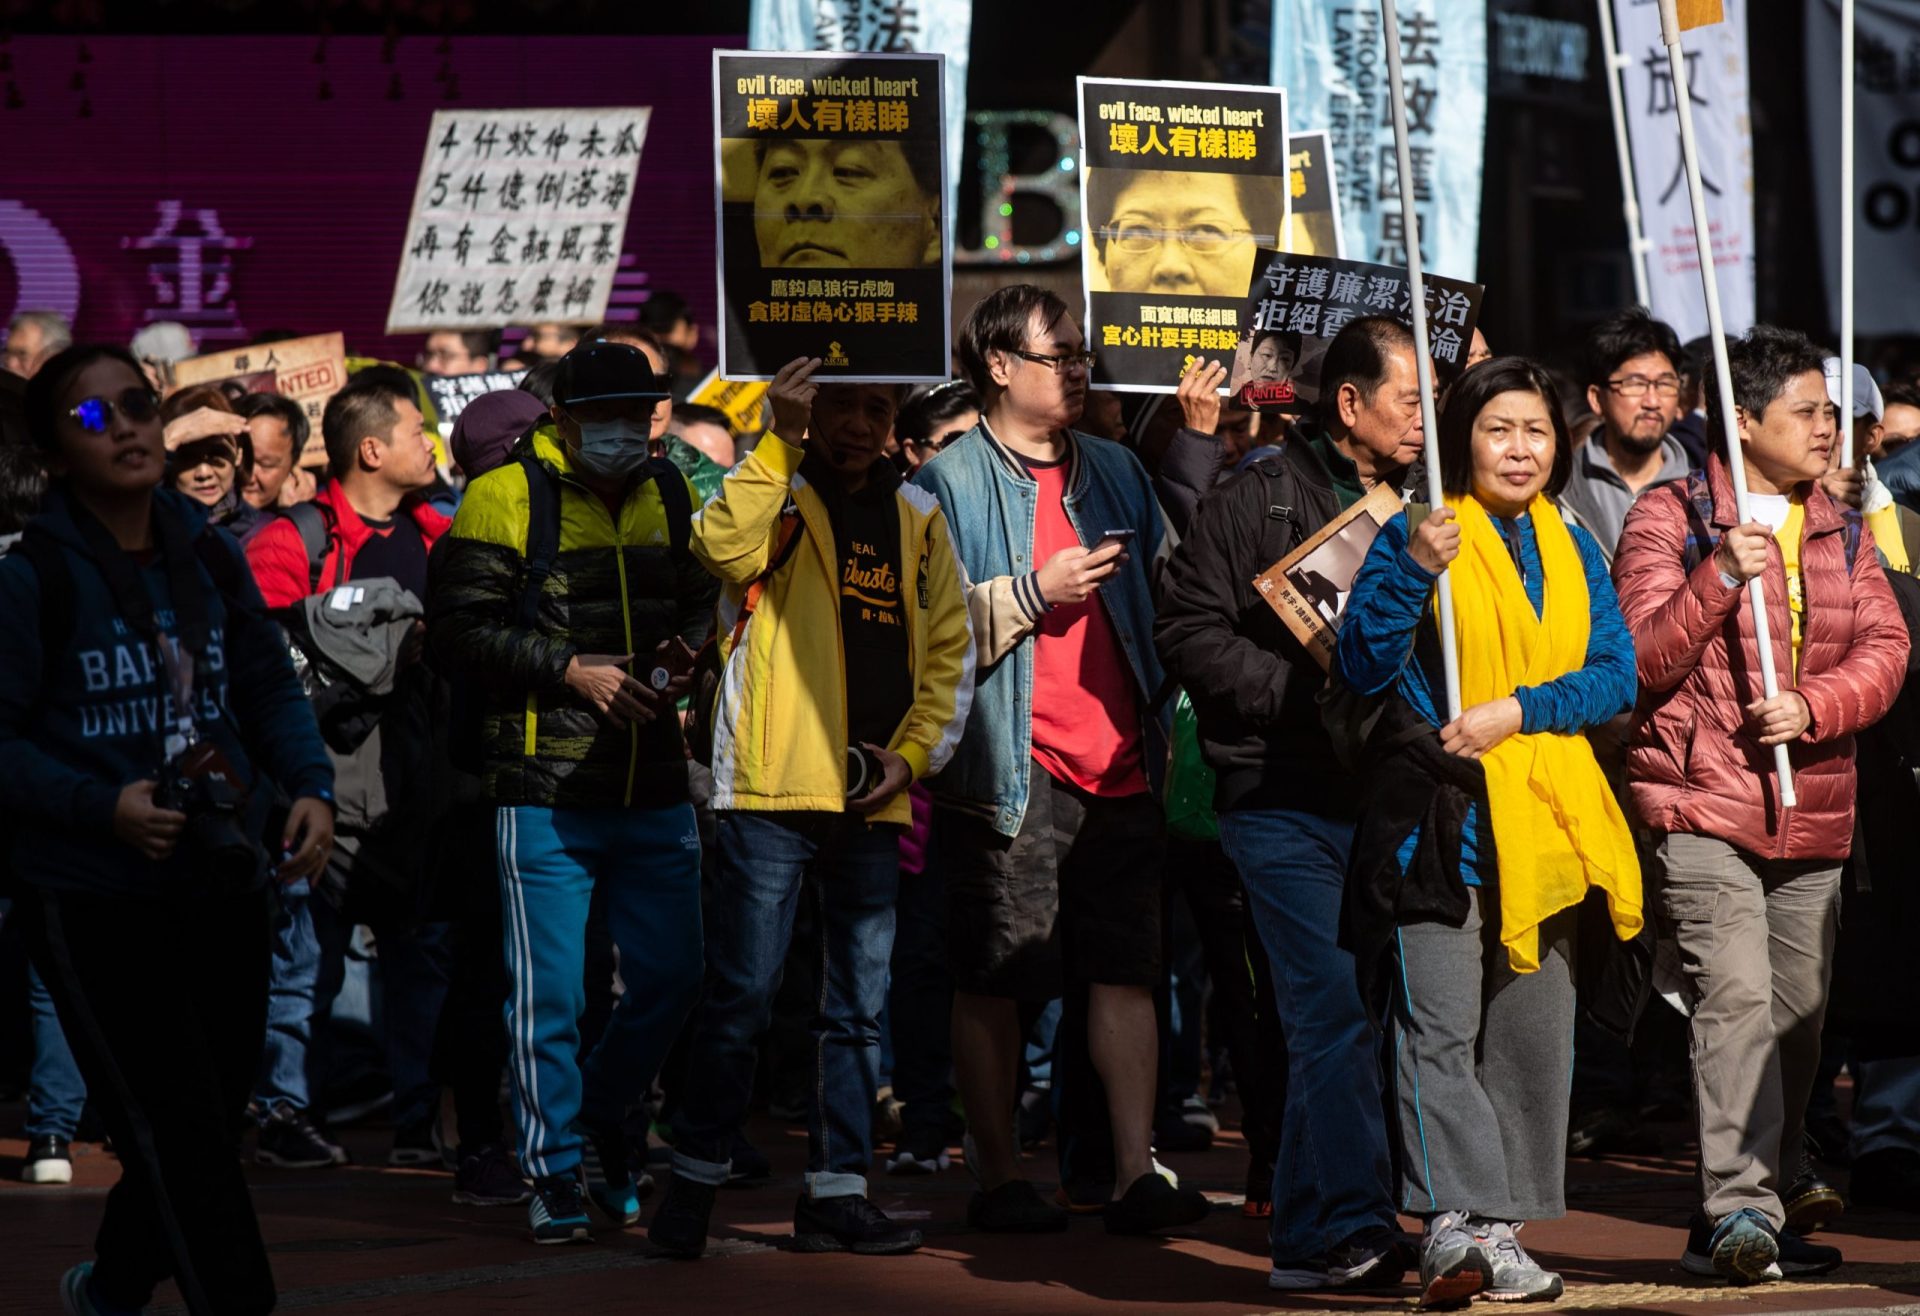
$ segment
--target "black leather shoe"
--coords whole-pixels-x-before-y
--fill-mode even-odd
[[[863,1195],[847,1195],[818,1199],[802,1194],[795,1205],[793,1250],[811,1253],[846,1251],[861,1255],[897,1255],[917,1251],[923,1241],[921,1231],[897,1224]]]
[[[1195,1224],[1206,1217],[1211,1208],[1204,1195],[1197,1190],[1177,1188],[1160,1174],[1151,1172],[1139,1177],[1121,1198],[1109,1203],[1104,1214],[1107,1232],[1120,1235],[1138,1235]]]

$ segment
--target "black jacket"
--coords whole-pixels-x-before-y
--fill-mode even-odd
[[[1289,439],[1278,457],[1261,459],[1204,498],[1169,563],[1154,637],[1167,672],[1188,692],[1197,714],[1203,756],[1217,774],[1215,803],[1218,810],[1285,807],[1346,819],[1354,816],[1354,780],[1338,765],[1315,703],[1326,674],[1253,586],[1253,579],[1339,514],[1341,508],[1331,478],[1306,441]]]
[[[1229,475],[1224,446],[1216,435],[1205,434],[1184,426],[1176,431],[1158,465],[1155,476],[1155,491],[1167,520],[1177,534],[1185,537],[1199,503]]]

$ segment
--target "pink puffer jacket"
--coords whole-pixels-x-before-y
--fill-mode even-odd
[[[1632,811],[1643,824],[1656,830],[1711,835],[1759,856],[1780,859],[1843,859],[1850,853],[1855,803],[1854,735],[1885,715],[1902,687],[1909,647],[1909,637],[1868,532],[1863,526],[1849,577],[1842,513],[1816,485],[1807,495],[1800,560],[1806,604],[1801,672],[1794,686],[1785,572],[1777,546],[1764,579],[1775,667],[1784,687],[1798,688],[1812,711],[1812,724],[1790,747],[1797,804],[1783,819],[1772,753],[1745,729],[1744,707],[1763,696],[1747,589],[1724,584],[1709,550],[1690,573],[1684,569],[1692,516],[1683,481],[1642,496],[1627,518],[1615,558],[1614,576],[1622,611],[1633,634],[1641,689],[1629,745],[1628,773]],[[1713,542],[1736,523],[1730,477],[1716,456],[1707,468],[1714,504]]]

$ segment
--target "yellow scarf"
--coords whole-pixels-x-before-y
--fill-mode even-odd
[[[1605,891],[1615,932],[1624,941],[1642,927],[1642,884],[1637,854],[1626,820],[1583,734],[1536,733],[1512,735],[1483,756],[1499,873],[1501,938],[1515,972],[1533,972],[1540,964],[1538,928],[1551,915],[1582,902],[1590,885]],[[1509,697],[1520,686],[1539,686],[1583,666],[1591,633],[1590,599],[1580,552],[1556,509],[1545,497],[1535,497],[1530,510],[1545,576],[1544,607],[1537,617],[1502,535],[1475,497],[1448,497],[1461,526],[1461,550],[1451,570],[1464,707]]]

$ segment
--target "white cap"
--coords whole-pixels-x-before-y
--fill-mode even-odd
[[[1855,418],[1870,415],[1877,420],[1883,415],[1883,399],[1877,384],[1866,367],[1857,362],[1853,365],[1854,405],[1853,409]],[[1831,402],[1837,407],[1842,406],[1841,363],[1839,357],[1828,357],[1824,362],[1826,386]]]

